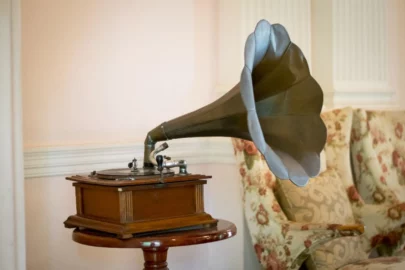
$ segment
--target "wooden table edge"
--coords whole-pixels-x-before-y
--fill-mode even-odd
[[[228,221],[219,219],[217,227],[186,231],[182,231],[167,233],[161,233],[154,235],[124,239],[119,239],[108,234],[85,230],[81,230],[75,229],[72,234],[72,240],[83,245],[110,248],[137,248],[148,249],[146,248],[173,247],[184,246],[201,244],[220,241],[233,237],[237,234],[237,229],[234,223]]]

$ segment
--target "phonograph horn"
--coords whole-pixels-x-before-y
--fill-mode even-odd
[[[145,140],[144,167],[153,167],[150,155],[154,148],[156,142],[180,138],[213,136],[228,137],[234,137],[253,141],[259,151],[263,154],[271,171],[278,177],[282,179],[289,179],[299,186],[304,186],[310,177],[316,176],[320,169],[320,155],[326,140],[326,128],[320,117],[323,101],[323,92],[319,85],[310,74],[307,62],[299,47],[292,43],[285,28],[279,24],[272,24],[262,19],[257,25],[254,32],[248,36],[245,46],[244,65],[239,83],[223,96],[214,102],[195,111],[163,123],[150,131]]]

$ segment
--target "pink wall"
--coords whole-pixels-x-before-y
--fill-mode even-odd
[[[117,0],[113,1],[91,0],[72,0],[66,1],[44,0],[22,0],[22,76],[24,123],[24,142],[26,150],[37,147],[56,146],[72,146],[82,144],[111,144],[123,142],[142,142],[148,130],[164,121],[198,108],[210,102],[215,95],[214,89],[216,84],[217,22],[218,0]],[[71,230],[63,228],[63,221],[75,211],[74,191],[64,176],[25,179],[25,190],[27,249],[27,269],[141,269],[143,261],[141,251],[96,248],[79,245],[71,241]],[[243,269],[243,249],[251,245],[244,245],[242,228],[236,237],[223,242],[171,249],[169,255],[170,269]],[[243,220],[236,165],[201,165],[190,166],[190,171],[214,175],[205,191],[207,212],[216,217],[231,220],[241,229]],[[228,194],[224,205],[224,193]]]
[[[149,130],[162,122],[200,107],[209,101],[214,88],[216,75],[216,41],[217,1],[211,0],[176,0],[166,1],[122,0],[118,1],[80,0],[63,1],[43,0],[32,1],[22,0],[22,77],[24,120],[24,147],[109,143],[141,141]]]
[[[229,19],[242,21],[239,5],[248,1],[221,1],[223,5],[220,9],[218,0],[35,0],[22,0],[22,71],[24,142],[26,149],[50,146],[71,146],[83,144],[102,144],[109,145],[117,143],[142,142],[147,132],[161,122],[201,107],[211,101],[217,94],[215,90],[219,83],[228,84],[229,71],[236,69],[235,74],[239,73],[234,56],[241,59],[242,55],[234,55],[228,51],[238,51],[236,46],[221,45],[228,54],[220,54],[224,62],[218,66],[219,33],[226,42],[231,35],[237,41],[240,26],[229,23]],[[26,179],[25,184],[26,196],[27,270],[46,269],[141,269],[142,257],[140,251],[93,248],[76,244],[71,241],[71,230],[64,229],[63,222],[67,216],[74,213],[74,191],[63,176]],[[238,234],[235,238],[216,243],[173,249],[169,251],[169,262],[171,269],[258,269],[256,257],[252,252],[251,240],[243,224],[237,167],[229,164],[211,165],[200,164],[190,167],[190,171],[212,175],[205,193],[207,211],[215,217],[231,220],[238,226]],[[312,42],[331,45],[329,38],[312,31]],[[326,14],[323,5],[313,10],[315,17]],[[318,50],[312,50],[312,60],[321,59],[325,62]],[[220,30],[219,15],[223,25],[234,28]],[[401,53],[398,60],[403,67],[405,53]],[[405,85],[405,76],[401,76],[399,86]],[[398,38],[399,44],[405,44],[404,35]],[[260,10],[264,7],[253,4],[253,10]],[[223,82],[217,78],[219,66]],[[405,101],[405,94],[401,90],[400,98]],[[400,10],[405,10],[405,5],[401,1]],[[312,0],[311,4],[324,2]],[[327,68],[317,72],[322,75]],[[330,60],[325,65],[333,65]]]

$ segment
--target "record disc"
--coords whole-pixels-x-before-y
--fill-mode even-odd
[[[120,168],[116,169],[111,169],[99,171],[90,176],[95,177],[102,179],[111,180],[132,180],[149,178],[160,177],[160,173],[157,169],[153,168],[139,168],[135,170],[132,170],[128,168]],[[165,177],[174,175],[174,172],[168,169],[164,169],[163,174]]]

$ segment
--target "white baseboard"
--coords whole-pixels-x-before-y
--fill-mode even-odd
[[[71,146],[25,149],[24,154],[24,166],[25,178],[32,178],[63,175],[69,175],[77,173],[89,173],[94,170],[96,170],[125,167],[134,157],[138,159],[138,168],[143,162],[143,143],[134,143],[132,144],[110,145],[97,145]],[[195,138],[191,139],[181,139],[168,141],[169,148],[163,152],[166,155],[170,156],[174,159],[185,159],[189,165],[202,164],[234,164],[235,160],[233,154],[233,150],[230,138]]]

